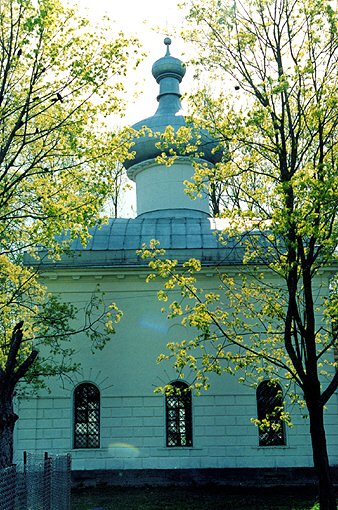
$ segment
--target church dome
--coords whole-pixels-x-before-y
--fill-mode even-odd
[[[131,151],[135,152],[135,158],[125,161],[124,166],[127,168],[129,177],[134,180],[134,167],[140,163],[154,159],[164,153],[163,148],[159,147],[160,135],[165,132],[166,128],[170,125],[176,133],[180,127],[184,126],[191,127],[196,133],[195,140],[199,141],[197,150],[199,157],[212,164],[220,161],[222,154],[222,150],[215,150],[219,142],[211,136],[207,130],[196,128],[192,125],[188,125],[183,114],[180,100],[181,94],[179,89],[179,85],[184,77],[186,70],[184,63],[179,59],[171,56],[169,49],[171,42],[170,38],[166,37],[163,42],[167,47],[165,56],[159,59],[153,64],[152,73],[160,87],[159,95],[157,97],[159,104],[157,110],[154,115],[138,122],[131,127],[137,131],[141,131],[145,127],[145,132],[140,135],[134,137]],[[177,148],[173,145],[166,150],[169,151],[172,147],[178,156],[186,156],[184,147]],[[147,133],[147,129],[151,132]]]

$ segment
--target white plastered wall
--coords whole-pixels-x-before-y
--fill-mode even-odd
[[[300,467],[313,465],[309,435],[309,424],[296,409],[292,412],[294,427],[287,430],[287,446],[266,448],[258,446],[258,431],[249,419],[256,415],[255,390],[239,384],[232,376],[213,377],[211,389],[198,397],[193,396],[193,448],[166,448],[164,396],[154,394],[155,387],[176,379],[175,371],[170,366],[156,363],[156,358],[168,341],[181,338],[186,332],[177,322],[171,325],[160,311],[162,305],[157,300],[154,284],[144,284],[144,273],[135,270],[118,273],[103,271],[95,273],[83,272],[76,274],[53,272],[53,279],[45,279],[51,291],[61,294],[80,308],[87,302],[99,282],[108,302],[115,301],[125,314],[105,350],[92,353],[87,340],[80,336],[76,337],[77,358],[82,364],[81,371],[73,376],[73,381],[51,381],[50,394],[42,392],[38,398],[24,399],[18,402],[19,419],[16,432],[16,459],[20,459],[23,451],[72,452],[73,469],[154,469],[249,467]],[[101,392],[101,440],[99,449],[73,450],[73,392],[76,384],[86,381],[95,383]],[[326,422],[331,463],[338,464],[338,402],[335,396],[327,407]],[[218,283],[209,276],[204,285],[214,289]]]

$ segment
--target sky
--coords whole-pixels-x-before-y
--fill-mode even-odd
[[[126,35],[132,35],[138,37],[142,44],[144,51],[149,55],[140,65],[136,73],[131,76],[127,85],[130,98],[125,119],[127,123],[133,123],[151,115],[156,111],[157,105],[156,97],[158,92],[158,86],[151,74],[151,69],[153,62],[165,54],[164,37],[168,36],[172,37],[171,53],[176,57],[181,58],[184,51],[184,46],[180,37],[176,36],[174,32],[180,32],[183,25],[183,15],[178,6],[179,0],[69,0],[71,4],[77,3],[80,12],[84,12],[94,21],[99,22],[106,13],[111,20],[115,29],[124,31]],[[134,98],[135,92],[142,92],[142,97]]]

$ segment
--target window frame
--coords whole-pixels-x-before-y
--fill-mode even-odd
[[[96,384],[86,381],[77,385],[74,390],[73,399],[73,449],[93,449],[100,448],[101,435],[100,431],[101,425],[101,396],[100,391]],[[79,415],[81,412],[85,414],[86,421],[81,421]],[[82,390],[82,393],[86,390],[88,394],[88,389],[91,389],[92,395],[84,395],[80,393]],[[91,421],[89,414],[91,411],[95,418]],[[90,404],[95,404],[91,410],[90,408]],[[77,430],[83,426],[84,431]],[[91,427],[95,427],[92,433],[90,430]]]
[[[192,410],[192,394],[188,384],[182,381],[177,381],[177,380],[170,383],[173,389],[171,393],[165,395],[165,417],[166,439],[166,448],[188,448],[193,446],[193,433]]]
[[[279,423],[279,427],[276,431],[272,427],[265,429],[258,428],[259,447],[271,447],[286,446],[286,434],[284,421],[280,418],[280,414],[284,411],[284,404],[282,387],[277,383],[272,383],[268,380],[264,380],[257,386],[256,393],[257,415],[259,421],[266,419],[273,423]],[[281,407],[280,411],[275,411],[276,407]],[[263,400],[265,397],[265,403]],[[268,398],[271,401],[267,401]]]

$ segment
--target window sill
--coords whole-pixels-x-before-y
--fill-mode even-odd
[[[159,451],[185,451],[190,450],[197,451],[201,451],[204,449],[202,448],[198,448],[193,446],[189,446],[173,447],[169,446],[171,447],[165,447],[156,449]]]
[[[93,451],[101,451],[104,449],[101,447],[97,447],[95,448],[72,448],[71,451],[74,452],[81,452],[86,451],[84,452]]]
[[[265,450],[272,449],[270,450],[282,449],[280,450],[286,449],[288,450],[295,449],[293,450],[298,449],[294,446],[284,445],[278,445],[272,446],[253,446],[252,449],[259,450]]]

